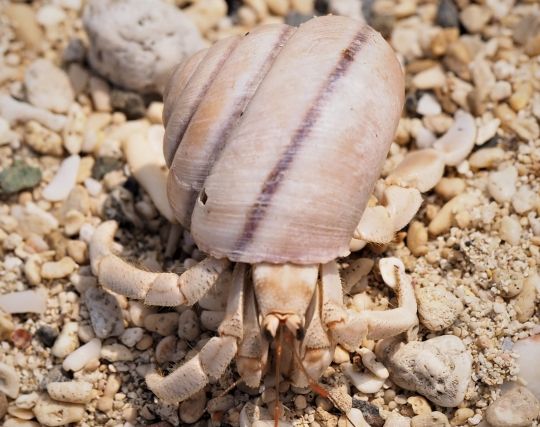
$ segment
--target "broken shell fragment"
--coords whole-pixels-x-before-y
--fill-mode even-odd
[[[386,179],[387,185],[395,185],[403,187],[410,187],[418,189],[421,192],[425,192],[434,187],[440,180],[444,173],[445,162],[443,156],[437,150],[431,149],[424,149],[411,152],[406,155],[404,159],[391,173]]]
[[[462,110],[458,110],[455,115],[455,119],[454,123],[447,133],[437,140],[432,146],[443,155],[445,164],[452,166],[456,166],[468,157],[474,146],[476,135],[476,124],[472,115]]]
[[[0,391],[13,399],[15,399],[18,395],[20,386],[19,377],[15,370],[13,366],[8,365],[4,363],[0,363]]]

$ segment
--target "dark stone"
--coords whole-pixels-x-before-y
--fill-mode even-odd
[[[318,15],[324,15],[328,14],[329,10],[329,7],[328,0],[315,0],[314,7],[315,10]]]
[[[98,157],[95,162],[92,168],[92,177],[99,181],[109,172],[120,169],[122,166],[122,161],[116,157],[106,156]]]
[[[408,115],[412,116],[413,117],[418,117],[417,110],[418,101],[421,95],[419,92],[411,92],[406,95],[405,102],[405,109]]]
[[[123,187],[130,192],[133,196],[134,197],[138,197],[138,196],[140,192],[140,188],[139,184],[133,176],[129,176],[125,182],[124,181]]]
[[[352,402],[352,406],[360,410],[366,422],[372,427],[382,427],[385,423],[384,419],[380,415],[378,407],[368,402],[362,400],[358,400],[353,398]]]
[[[47,325],[43,325],[36,332],[36,337],[44,346],[49,348],[52,347],[58,335],[58,331],[52,327]]]
[[[76,62],[80,63],[84,61],[86,54],[86,48],[84,44],[81,39],[77,38],[73,38],[69,40],[69,41],[63,52],[63,62],[68,63]]]
[[[393,15],[383,14],[379,14],[371,13],[370,18],[369,25],[373,27],[376,30],[380,32],[382,36],[386,39],[390,38],[394,27],[396,19]]]
[[[307,21],[313,17],[311,16],[305,15],[295,11],[288,13],[285,18],[285,24],[296,27],[300,26],[303,23]]]
[[[4,169],[0,174],[0,194],[13,194],[23,190],[33,188],[40,183],[42,176],[41,171],[39,168],[28,165],[22,161],[16,160],[11,166]]]
[[[138,119],[145,116],[146,110],[143,98],[138,94],[134,92],[130,92],[116,89],[111,90],[111,105],[114,110],[123,112],[129,121],[130,120]]]
[[[459,20],[459,12],[457,6],[454,2],[454,0],[440,0],[439,3],[436,15],[435,23],[440,26],[445,28],[456,27],[460,27]]]
[[[227,12],[228,16],[230,16],[235,15],[242,4],[242,0],[226,0],[227,6]]]

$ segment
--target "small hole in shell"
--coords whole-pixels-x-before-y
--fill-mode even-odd
[[[204,206],[206,203],[208,199],[208,197],[204,188],[203,188],[200,193],[199,196],[199,202]]]

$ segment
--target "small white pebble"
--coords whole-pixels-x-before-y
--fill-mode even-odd
[[[101,340],[96,338],[91,340],[68,355],[63,362],[62,367],[67,371],[78,371],[82,369],[90,360],[94,359],[99,358],[101,350]]]

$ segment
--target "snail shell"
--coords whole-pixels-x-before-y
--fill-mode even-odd
[[[402,111],[404,88],[403,73],[392,49],[377,32],[357,21],[344,17],[328,16],[310,20],[297,29],[286,25],[262,26],[245,35],[222,40],[179,65],[173,74],[165,93],[164,121],[166,127],[164,154],[170,169],[168,180],[168,196],[175,215],[181,224],[189,228],[200,249],[215,257],[248,263],[258,262],[311,264],[324,263],[349,253],[349,242],[364,210],[389,148]]]

